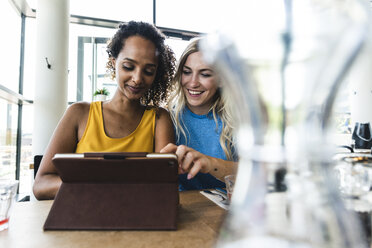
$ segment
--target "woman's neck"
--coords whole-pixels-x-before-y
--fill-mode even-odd
[[[142,112],[144,107],[140,102],[139,100],[133,101],[135,100],[128,100],[127,98],[118,96],[116,93],[113,98],[105,103],[106,105],[116,112],[121,113],[135,113]]]
[[[186,104],[189,110],[193,113],[197,115],[207,115],[209,113],[210,107],[211,106],[207,107],[209,106],[197,107],[191,106],[188,104]]]

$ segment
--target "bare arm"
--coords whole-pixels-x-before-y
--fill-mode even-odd
[[[52,162],[52,159],[56,153],[73,153],[75,152],[78,139],[79,124],[86,111],[86,106],[82,103],[74,104],[67,109],[64,115],[58,124],[52,136],[42,160],[34,182],[33,191],[35,196],[38,200],[53,199],[55,196],[61,184],[61,180]]]
[[[174,153],[177,155],[181,173],[188,173],[187,179],[193,178],[196,174],[200,172],[205,173],[209,173],[224,182],[224,176],[232,174],[236,174],[237,168],[237,163],[232,161],[228,161],[221,159],[205,155],[187,146],[183,145],[177,146],[173,144],[169,144],[159,152],[166,153]]]
[[[155,132],[155,152],[159,152],[163,147],[170,143],[174,142],[174,131],[172,122],[169,113],[165,109],[161,108],[160,107],[157,111],[156,123]]]

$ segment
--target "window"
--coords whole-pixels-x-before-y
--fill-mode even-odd
[[[8,1],[0,1],[0,30],[5,36],[0,41],[0,52],[2,55],[0,61],[0,73],[1,71],[0,90],[1,95],[0,102],[0,178],[15,179],[19,176],[20,180],[19,189],[20,192],[30,192],[30,185],[26,185],[24,178],[28,178],[29,172],[29,164],[33,161],[22,152],[26,150],[21,148],[20,145],[22,138],[18,139],[18,135],[21,134],[21,129],[18,129],[19,121],[18,117],[23,105],[17,101],[24,97],[17,93],[22,92],[22,82],[20,76],[20,72],[22,68],[21,62],[22,40],[22,18]],[[21,164],[21,168],[16,165]]]
[[[132,20],[150,22],[151,24],[153,17],[153,12],[152,8],[153,0],[139,0],[133,1],[123,0],[119,1],[115,0],[105,0],[104,3],[100,0],[80,0],[78,1],[70,1],[70,11],[71,15],[75,15],[84,16],[103,19],[114,20],[119,20],[124,22]]]
[[[18,92],[19,84],[19,72],[20,50],[21,24],[21,20],[20,16],[16,13],[8,1],[0,1],[0,32],[3,34],[0,40],[0,52],[1,56],[0,63],[0,71],[1,75],[0,84],[15,92]]]
[[[21,149],[20,162],[19,193],[28,194],[31,192],[32,180],[34,176],[32,171],[30,170],[30,166],[33,162],[32,142],[33,122],[33,105],[28,104],[22,106],[22,128],[21,133],[22,131],[21,142]]]
[[[23,96],[27,99],[34,99],[35,81],[35,68],[36,46],[36,20],[33,18],[26,18],[25,39],[25,48],[24,61],[25,59],[23,70],[24,68],[23,91]]]
[[[10,103],[0,98],[0,111],[1,115],[0,122],[0,178],[15,179],[16,167],[16,140],[17,132],[18,110],[18,105]]]

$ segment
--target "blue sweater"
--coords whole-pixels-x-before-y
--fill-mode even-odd
[[[184,144],[206,155],[226,160],[227,159],[223,150],[219,143],[219,139],[222,128],[222,121],[218,116],[218,125],[217,127],[211,112],[206,115],[198,115],[191,112],[187,106],[181,115],[181,124],[183,127],[187,136],[187,144],[184,136],[181,132],[179,137],[177,137],[177,145]],[[199,173],[195,177],[189,180],[187,178],[187,174],[179,175],[179,190],[183,190],[204,189],[208,188],[225,187],[225,183],[217,179],[208,173]]]

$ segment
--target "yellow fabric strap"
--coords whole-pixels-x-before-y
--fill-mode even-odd
[[[81,140],[77,143],[76,153],[93,152],[154,152],[155,114],[156,116],[155,108],[146,109],[139,124],[133,133],[123,138],[111,138],[107,136],[104,130],[102,111],[102,102],[91,102],[87,125]]]

